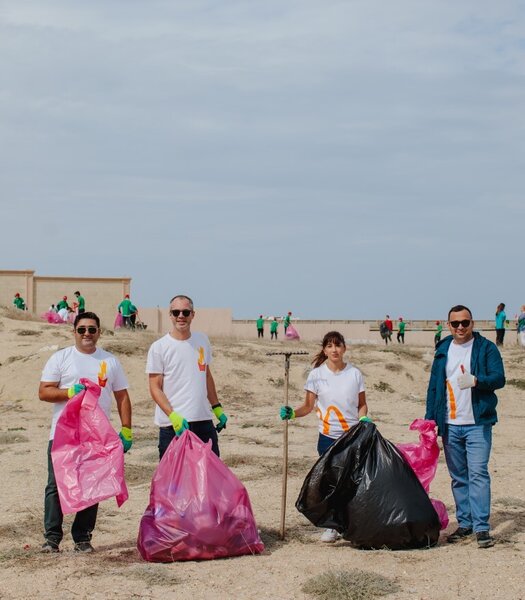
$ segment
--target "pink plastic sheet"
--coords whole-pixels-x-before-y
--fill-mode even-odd
[[[259,536],[247,491],[239,480],[211,450],[211,442],[204,444],[192,431],[186,430],[181,437],[172,441],[157,468],[152,480],[149,504],[141,520],[137,544],[141,556],[147,561],[162,562],[219,558],[260,553],[265,549]]]
[[[119,507],[128,499],[128,493],[124,477],[124,456],[122,443],[103,410],[99,407],[98,402],[101,390],[98,385],[87,379],[80,379],[87,388],[68,401],[57,422],[51,453],[54,471],[63,514],[75,513],[115,495]]]
[[[291,324],[290,324],[287,328],[285,335],[286,339],[293,340],[300,340],[300,337],[298,332],[296,328]]]
[[[115,318],[114,325],[114,329],[117,329],[123,327],[123,317],[121,313],[119,312],[118,312]]]
[[[411,466],[427,493],[429,493],[430,485],[436,473],[440,450],[437,441],[436,423],[433,420],[415,419],[410,426],[410,430],[414,430],[419,431],[419,443],[413,443],[397,444],[396,446],[400,451]],[[431,501],[440,519],[442,531],[448,526],[449,519],[447,511],[443,502],[431,498]]]

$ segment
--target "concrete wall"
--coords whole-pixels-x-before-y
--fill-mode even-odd
[[[215,308],[202,308],[196,307],[194,319],[192,323],[192,330],[203,332],[210,336],[231,338],[233,335],[233,325],[231,309]],[[160,334],[164,334],[171,330],[172,325],[170,320],[168,307],[158,308],[139,308],[139,319],[147,325],[148,331],[152,331]]]
[[[58,302],[64,295],[68,297],[68,302],[71,306],[75,300],[74,291],[79,290],[86,300],[86,309],[96,312],[99,316],[104,326],[112,328],[117,310],[117,306],[126,294],[130,293],[131,278],[95,278],[73,277],[36,276],[32,270],[0,270],[0,304],[11,307],[13,298],[17,291],[24,299],[28,310],[38,315],[48,310],[49,306]]]
[[[12,307],[12,302],[16,293],[19,293],[25,301],[30,310],[33,302],[33,282],[34,270],[0,270],[0,305]]]
[[[34,276],[34,301],[33,310],[37,315],[47,311],[51,304],[56,304],[65,295],[70,306],[76,301],[74,293],[77,289],[86,300],[86,310],[95,312],[100,317],[102,325],[112,329],[118,305],[126,294],[130,293],[131,278],[85,278],[63,277],[46,277]]]
[[[292,322],[303,340],[320,342],[327,331],[336,330],[342,333],[349,344],[384,344],[379,333],[379,321],[351,320],[301,320]],[[231,309],[214,309],[196,308],[196,314],[192,326],[192,330],[204,332],[211,337],[221,337],[237,339],[257,339],[256,320],[232,320]],[[405,343],[424,346],[433,346],[436,320],[408,321],[405,336]],[[167,307],[163,308],[139,308],[139,318],[148,325],[148,330],[162,335],[172,329]],[[486,337],[495,342],[494,326],[492,321],[476,321],[477,329]],[[516,333],[511,329],[507,332],[506,344],[516,343]],[[270,339],[270,321],[265,321],[265,339]],[[284,330],[282,322],[279,322],[278,339],[284,340]],[[397,323],[394,322],[393,343],[397,343],[396,336]],[[444,326],[443,337],[448,336],[448,329]]]

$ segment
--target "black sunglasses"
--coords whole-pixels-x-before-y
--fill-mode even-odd
[[[188,309],[178,310],[180,309],[174,309],[170,311],[170,312],[172,316],[177,317],[182,313],[182,314],[184,317],[188,317],[192,314],[192,310]]]
[[[450,321],[450,325],[452,328],[457,329],[460,325],[464,328],[470,327],[471,321],[472,320],[466,319],[463,320],[459,321]]]
[[[98,330],[98,328],[94,326],[84,327],[86,326],[79,326],[81,327],[77,327],[76,332],[81,335],[86,334],[86,330],[89,334],[95,334]]]

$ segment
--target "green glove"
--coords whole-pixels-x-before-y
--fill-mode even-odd
[[[295,419],[296,417],[295,412],[293,408],[289,406],[282,406],[280,409],[280,417],[282,420],[286,420]]]
[[[124,453],[125,453],[130,450],[130,449],[132,445],[132,432],[131,428],[123,427],[122,428],[119,434],[119,436],[123,445]]]
[[[228,420],[227,416],[224,412],[221,404],[219,403],[213,406],[212,405],[212,410],[215,415],[219,421],[216,427],[217,432],[223,431],[221,430],[226,428],[226,424]]]
[[[373,423],[373,420],[367,416],[363,416],[359,418],[359,422],[372,423]]]
[[[67,389],[68,398],[71,398],[75,396],[82,391],[86,389],[86,386],[82,384],[75,384],[69,388]]]
[[[173,426],[176,435],[179,436],[185,431],[183,430],[189,429],[189,425],[187,421],[181,415],[174,411],[170,413],[169,418]]]

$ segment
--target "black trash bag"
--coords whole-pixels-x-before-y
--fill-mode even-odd
[[[390,549],[405,549],[431,546],[437,543],[440,530],[440,520],[426,492],[411,467],[393,444],[381,436],[374,424],[360,422],[340,437],[318,460],[306,477],[296,503],[296,508],[316,526],[335,529],[354,545],[361,548],[370,549],[386,547]]]

